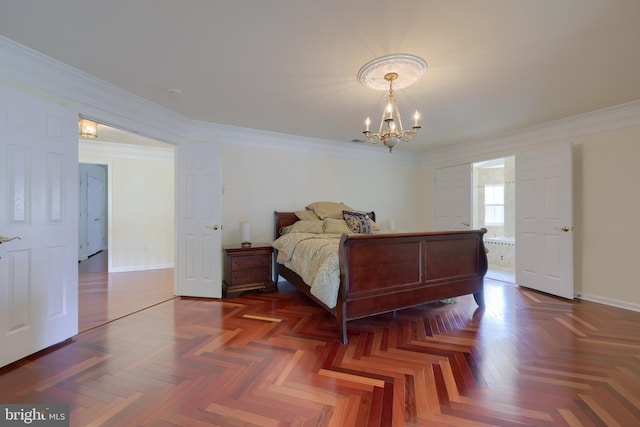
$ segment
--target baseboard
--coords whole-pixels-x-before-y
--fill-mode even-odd
[[[640,312],[640,304],[608,298],[600,296],[582,293],[576,293],[574,298],[583,300],[602,304],[615,307],[633,311]],[[278,276],[278,282],[287,281],[280,276]]]
[[[115,267],[110,268],[109,273],[121,272],[128,272],[137,271],[152,270],[161,269],[174,268],[174,264],[159,264],[157,265],[147,265],[139,266],[119,267]]]
[[[582,300],[599,303],[610,306],[616,307],[633,311],[640,312],[640,304],[608,298],[600,296],[582,293],[576,293],[575,297]]]

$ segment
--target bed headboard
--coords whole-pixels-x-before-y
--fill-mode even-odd
[[[279,232],[281,228],[292,224],[298,221],[298,219],[294,212],[284,212],[274,211],[274,240],[280,236]],[[375,211],[370,211],[372,212],[367,212],[368,216],[374,221],[376,220]]]
[[[298,221],[298,219],[294,212],[282,212],[274,211],[274,240],[280,236],[280,230],[281,228],[292,224]]]

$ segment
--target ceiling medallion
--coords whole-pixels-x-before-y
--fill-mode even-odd
[[[398,74],[398,78],[394,82],[395,89],[402,89],[411,85],[421,78],[427,72],[427,63],[421,58],[417,56],[409,54],[390,54],[372,60],[360,68],[357,75],[359,82],[365,86],[375,90],[389,90],[389,82],[385,79],[385,75],[392,72]]]

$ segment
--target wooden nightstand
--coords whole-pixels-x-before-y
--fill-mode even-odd
[[[256,290],[263,292],[273,292],[277,290],[277,286],[273,279],[273,249],[271,245],[267,243],[259,244],[248,247],[243,247],[240,245],[231,245],[223,247],[226,255],[225,262],[223,288],[223,295],[230,298],[237,296],[245,291]]]

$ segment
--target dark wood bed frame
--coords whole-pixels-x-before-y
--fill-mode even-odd
[[[424,304],[472,293],[480,309],[484,308],[484,295],[483,290],[484,276],[487,270],[487,257],[482,238],[487,230],[483,228],[478,230],[356,235],[342,235],[339,246],[340,285],[336,307],[331,309],[311,294],[309,286],[293,271],[281,264],[276,264],[277,273],[336,317],[338,337],[342,343],[347,343],[347,321]],[[279,230],[283,227],[292,224],[298,220],[294,212],[281,212],[275,211],[275,238],[279,237]],[[375,220],[375,212],[369,212],[370,217]]]

